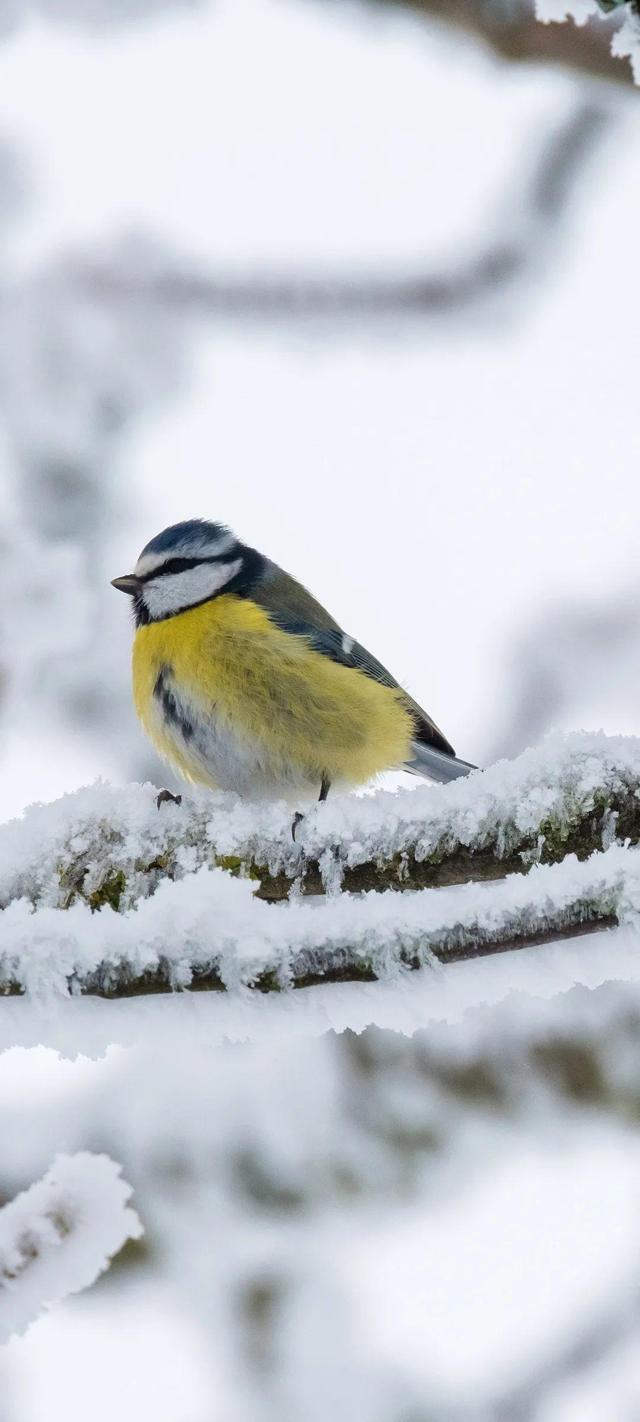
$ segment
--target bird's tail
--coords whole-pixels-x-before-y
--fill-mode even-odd
[[[411,773],[445,784],[450,781],[467,775],[477,767],[456,757],[422,742],[412,742],[413,758],[402,767]]]

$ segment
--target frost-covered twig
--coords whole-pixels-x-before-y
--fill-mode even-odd
[[[580,734],[548,740],[543,746],[449,786],[337,799],[312,810],[292,843],[290,807],[252,804],[210,793],[157,809],[153,787],[89,787],[48,806],[36,806],[0,832],[0,990],[7,992],[94,992],[109,996],[185,987],[277,989],[345,978],[377,979],[406,968],[542,941],[594,925],[634,921],[640,905],[640,852],[618,841],[640,841],[640,740]]]
[[[35,906],[65,909],[77,903],[124,910],[153,893],[163,879],[179,879],[201,867],[220,867],[259,882],[258,897],[273,901],[286,899],[293,888],[314,894],[324,890],[415,889],[503,877],[534,862],[555,863],[574,852],[581,859],[617,840],[640,841],[640,739],[576,733],[551,737],[539,747],[446,786],[336,798],[308,812],[294,845],[291,836],[291,809],[282,804],[253,805],[226,794],[203,793],[157,810],[154,787],[94,785],[27,811],[23,819],[0,827],[0,907],[22,897]]]
[[[120,1176],[120,1167],[107,1156],[83,1152],[73,1155],[60,1155],[43,1178],[0,1210],[0,1345],[24,1329],[53,1303],[90,1286],[128,1239],[140,1237],[143,1228],[136,1213],[128,1204],[132,1189]]]
[[[84,903],[68,909],[33,909],[25,900],[14,902],[0,917],[0,993],[23,992],[40,995],[86,992],[113,997],[181,988],[232,989],[251,987],[269,991],[351,979],[376,980],[402,971],[545,941],[596,926],[638,921],[640,910],[640,850],[616,845],[582,863],[570,855],[561,865],[534,866],[526,876],[512,875],[496,884],[467,884],[435,892],[344,894],[325,900],[319,909],[310,901],[267,906],[254,896],[251,883],[221,871],[203,869],[177,883],[164,882],[153,897],[121,915],[106,906],[94,915]]]

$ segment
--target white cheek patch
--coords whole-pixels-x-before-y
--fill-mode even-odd
[[[231,562],[200,564],[183,572],[161,575],[143,586],[143,599],[151,620],[158,620],[199,603],[215,595],[238,573],[242,565],[242,557]]]

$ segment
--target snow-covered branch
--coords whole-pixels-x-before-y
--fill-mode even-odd
[[[293,891],[313,894],[340,889],[355,892],[393,888],[416,889],[503,877],[535,862],[556,863],[572,852],[582,859],[618,840],[640,841],[640,739],[584,733],[552,736],[539,747],[446,786],[417,788],[362,797],[330,797],[327,803],[310,809],[292,842],[290,807],[280,804],[250,804],[232,795],[193,792],[180,806],[156,804],[156,789],[150,785],[118,787],[97,783],[47,805],[33,805],[22,818],[0,827],[0,908],[20,898],[37,908],[68,909],[77,904],[124,911],[154,893],[162,879],[178,880],[202,867],[218,867],[254,881],[258,897],[272,902],[287,899]]]
[[[130,301],[139,322],[145,307],[169,320],[190,318],[292,324],[313,322],[397,318],[448,320],[502,301],[505,295],[522,287],[536,271],[557,261],[557,236],[588,165],[610,127],[613,109],[600,98],[581,96],[543,131],[531,135],[529,163],[523,165],[521,153],[487,236],[473,237],[444,265],[419,265],[393,273],[364,275],[356,269],[323,274],[310,271],[239,274],[201,270],[168,256],[165,266],[152,251],[148,262],[117,264],[112,255],[69,258],[67,278],[76,300],[126,312]]]
[[[534,0],[488,0],[483,5],[471,0],[404,0],[382,0],[386,4],[397,4],[466,34],[471,34],[503,60],[512,63],[540,63],[554,65],[586,75],[619,83],[633,83],[631,69],[614,61],[624,53],[619,46],[633,17],[627,0],[614,0],[610,7],[592,0]],[[622,26],[612,31],[611,23],[606,23],[608,8],[613,8],[624,16]],[[566,25],[546,23],[552,20],[563,20],[569,17],[572,22]]]
[[[90,1286],[128,1239],[140,1237],[143,1228],[136,1213],[128,1204],[132,1189],[120,1176],[120,1167],[107,1156],[83,1152],[72,1155],[59,1155],[44,1177],[0,1210],[0,1345],[24,1329],[53,1303]]]
[[[561,865],[534,866],[527,875],[512,875],[496,884],[466,884],[439,891],[365,893],[328,898],[319,908],[311,901],[269,905],[255,898],[251,881],[237,879],[219,869],[202,869],[178,883],[164,882],[153,897],[121,915],[106,907],[93,915],[85,903],[69,909],[33,909],[24,900],[13,903],[0,919],[0,993],[27,992],[35,995],[86,992],[114,996],[188,988],[231,990],[248,986],[269,991],[343,980],[375,980],[401,971],[546,941],[587,927],[637,921],[640,910],[640,851],[616,845],[582,863],[570,855]]]
[[[545,23],[572,20],[576,26],[585,26],[592,16],[602,16],[613,10],[618,10],[622,17],[622,24],[611,36],[611,53],[616,58],[629,58],[635,84],[640,84],[640,18],[636,0],[536,0],[536,17]]]
[[[448,786],[332,800],[312,811],[291,841],[291,811],[283,805],[254,806],[225,795],[200,795],[178,806],[156,807],[154,788],[93,786],[48,806],[36,806],[0,832],[0,987],[5,992],[127,994],[187,987],[279,989],[347,978],[373,979],[436,961],[447,962],[614,922],[635,922],[640,908],[640,851],[618,841],[640,841],[640,740],[581,734],[548,740],[543,747]]]

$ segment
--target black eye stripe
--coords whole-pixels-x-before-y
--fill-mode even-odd
[[[132,600],[135,620],[138,627],[176,616],[192,607],[197,607],[212,600],[221,594],[231,593],[240,598],[250,597],[253,590],[263,579],[267,565],[265,558],[254,549],[238,541],[218,556],[185,558],[179,557],[171,558],[157,568],[138,576],[139,585],[136,595]],[[154,596],[149,593],[149,606],[145,597],[144,585],[166,574],[179,573],[204,564],[217,564],[220,568],[229,568],[229,575],[215,590],[179,606],[153,608]]]
[[[221,556],[199,557],[178,557],[168,560],[158,567],[138,576],[138,581],[143,584],[162,576],[186,571],[198,566],[215,564],[224,565],[237,560],[237,554],[236,557],[226,554]]]

